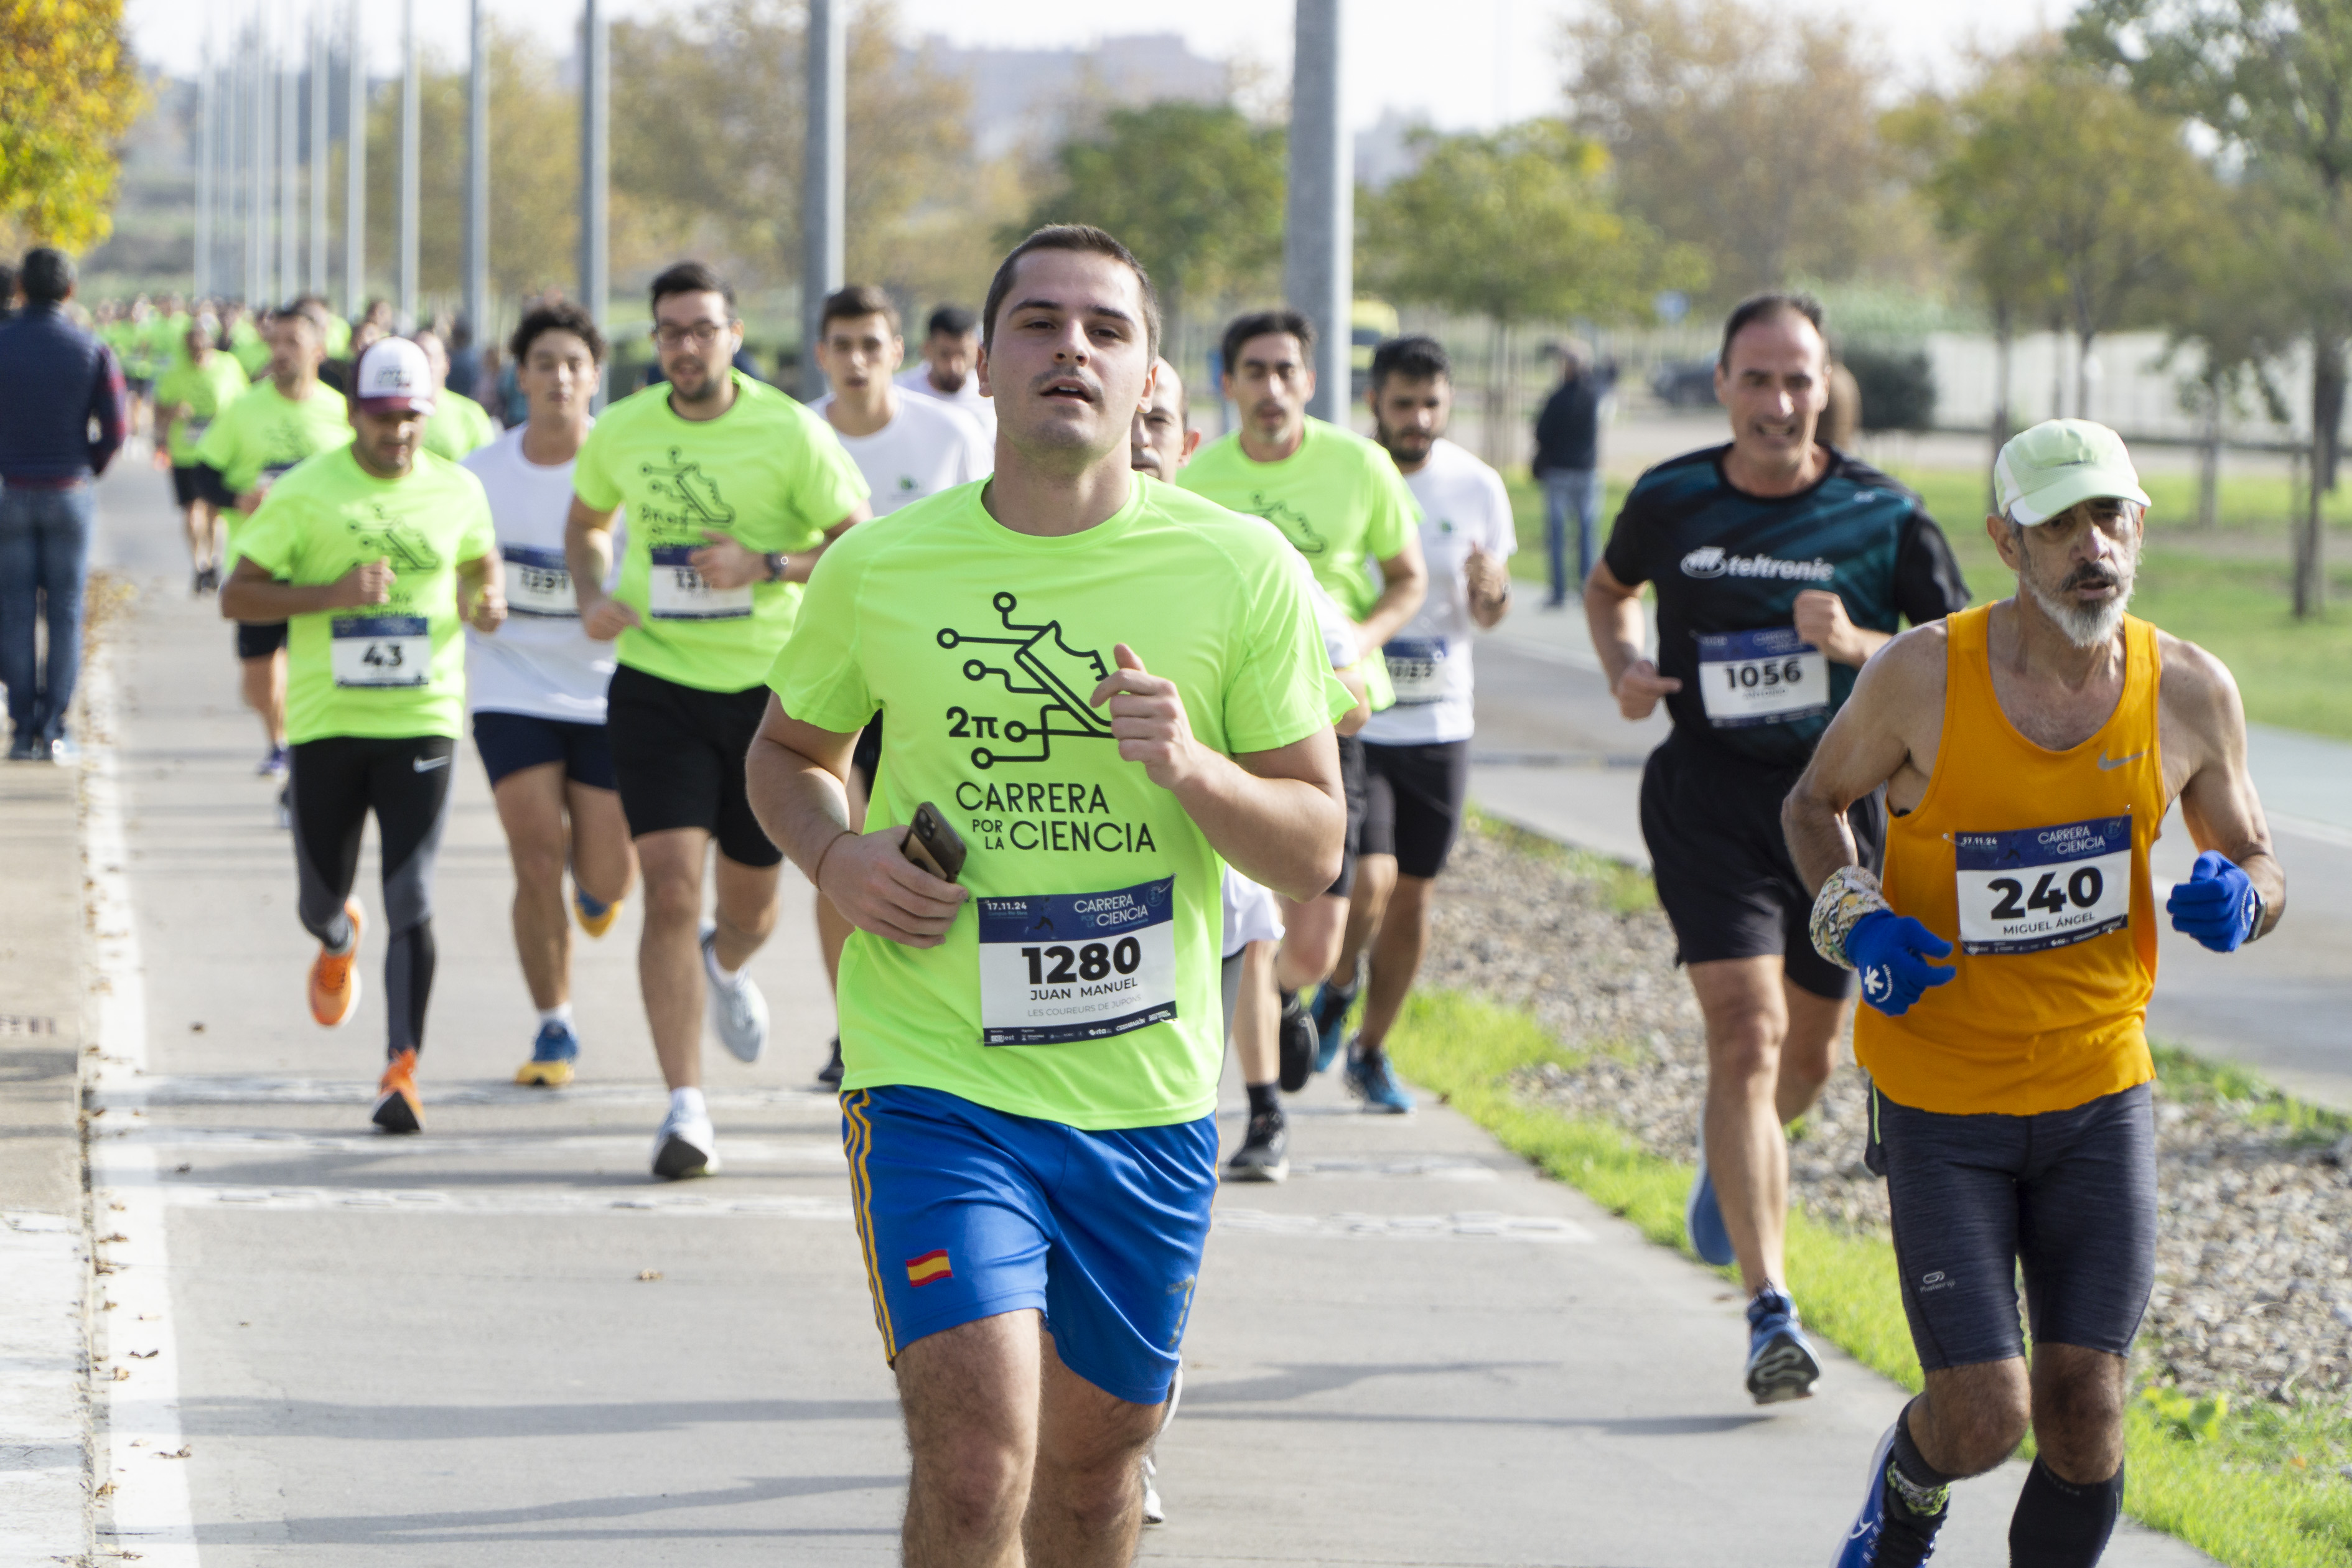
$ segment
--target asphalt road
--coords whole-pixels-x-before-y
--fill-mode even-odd
[[[440,968],[421,1078],[429,1131],[395,1141],[365,1124],[383,1022],[376,1000],[337,1034],[310,1024],[301,988],[311,945],[294,921],[291,854],[254,769],[257,727],[236,709],[228,630],[187,594],[159,477],[131,470],[106,484],[100,554],[142,591],[97,678],[87,826],[101,993],[90,1103],[92,1206],[100,1222],[101,1546],[153,1568],[276,1564],[831,1564],[891,1560],[906,1459],[856,1254],[833,1101],[807,1087],[831,1025],[803,889],[754,969],[779,1021],[768,1059],[747,1068],[712,1049],[709,1087],[729,1173],[683,1187],[653,1185],[645,1163],[663,1100],[635,992],[635,910],[601,943],[582,945],[576,985],[587,1051],[577,1087],[554,1095],[509,1086],[533,1023],[509,948],[505,855],[470,747],[439,876]],[[1834,1354],[1817,1399],[1759,1412],[1738,1385],[1745,1331],[1733,1289],[1520,1163],[1442,1106],[1406,1119],[1360,1117],[1322,1082],[1297,1101],[1293,1181],[1223,1194],[1188,1342],[1186,1401],[1160,1453],[1171,1522],[1147,1533],[1146,1559],[1193,1563],[1675,1565],[1707,1560],[1816,1568],[1839,1540],[1898,1391]],[[1966,1487],[1938,1561],[1976,1568],[2001,1563],[2017,1466]],[[2179,1544],[2128,1528],[2107,1560],[2126,1568],[2202,1563]],[[1242,1107],[1230,1081],[1223,1125],[1237,1138]],[[379,921],[362,956],[372,979],[383,953]],[[378,909],[373,863],[359,895]]]

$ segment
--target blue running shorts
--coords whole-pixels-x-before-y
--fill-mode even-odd
[[[983,1318],[1034,1307],[1042,1312],[1064,1365],[1116,1397],[1143,1405],[1163,1403],[1175,1375],[1216,1189],[1217,1134],[1213,1115],[1182,1124],[1087,1132],[1060,1123],[1000,1112],[940,1090],[893,1085],[843,1095],[844,1135],[862,1249],[887,1361],[917,1340]]]

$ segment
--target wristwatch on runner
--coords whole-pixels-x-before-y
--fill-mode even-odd
[[[783,581],[789,567],[789,558],[784,552],[772,552],[764,555],[767,574],[765,580],[770,583],[778,583]]]

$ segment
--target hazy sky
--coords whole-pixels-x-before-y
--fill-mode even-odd
[[[1369,124],[1387,108],[1423,111],[1444,129],[1482,128],[1542,111],[1554,103],[1558,76],[1555,41],[1560,18],[1577,8],[1576,0],[1347,0],[1347,111],[1353,125]],[[1798,11],[1847,18],[1882,38],[1899,80],[1951,79],[1955,60],[1972,41],[1997,47],[2064,16],[2075,0],[1780,0]],[[1036,47],[1087,44],[1105,33],[1102,0],[898,0],[903,27],[911,37],[937,32],[960,44]],[[1181,5],[1130,2],[1118,8],[1117,33],[1179,32],[1202,55],[1245,56],[1276,69],[1287,68],[1292,7],[1267,0],[1192,0]],[[190,69],[201,56],[208,20],[222,37],[258,10],[288,33],[312,11],[310,0],[128,0],[131,26],[142,57],[174,69]],[[560,0],[486,0],[496,16],[522,22],[562,47],[578,6]],[[415,0],[419,35],[453,55],[462,47],[468,0]],[[383,69],[397,57],[401,12],[386,0],[364,0],[371,52]],[[684,8],[684,0],[612,0],[615,16]],[[345,15],[343,0],[328,0],[336,18]]]

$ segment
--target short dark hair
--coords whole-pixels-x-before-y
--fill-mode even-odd
[[[901,333],[901,321],[897,307],[884,289],[872,285],[854,284],[845,287],[827,296],[822,304],[818,325],[818,333],[822,337],[832,321],[838,319],[856,319],[877,314],[885,318],[893,334]]]
[[[1370,386],[1376,395],[1390,377],[1398,375],[1413,381],[1438,379],[1451,380],[1451,359],[1439,341],[1423,334],[1412,334],[1390,339],[1376,346],[1370,366]]]
[[[508,341],[510,358],[519,367],[526,361],[535,339],[550,331],[567,331],[578,336],[588,347],[595,363],[602,365],[606,356],[607,344],[591,312],[583,306],[566,299],[533,304],[525,313]]]
[[[735,295],[731,286],[710,268],[700,261],[684,260],[674,264],[656,275],[651,283],[649,309],[656,310],[663,298],[686,293],[714,292],[720,294],[731,317],[735,310]]]
[[[51,303],[63,300],[71,293],[76,279],[75,264],[62,250],[43,246],[30,250],[25,256],[19,278],[20,285],[26,300],[31,302]]]
[[[978,319],[971,310],[953,304],[940,304],[930,313],[926,327],[926,338],[940,336],[962,337],[972,334],[978,328]]]
[[[1253,337],[1285,332],[1297,340],[1303,355],[1311,358],[1317,337],[1313,321],[1302,312],[1286,307],[1246,313],[1234,319],[1225,329],[1221,343],[1222,362],[1226,374],[1234,374],[1242,346]]]
[[[982,306],[982,327],[984,346],[992,344],[1000,308],[1010,290],[1017,261],[1032,252],[1051,249],[1092,253],[1107,256],[1128,267],[1138,279],[1149,356],[1158,357],[1161,319],[1156,290],[1146,268],[1121,242],[1103,229],[1088,225],[1059,224],[1045,226],[1032,232],[1005,256],[992,278]]]
[[[325,304],[314,296],[303,296],[289,301],[283,307],[270,313],[273,318],[298,318],[309,323],[323,347],[329,334],[330,312]]]
[[[1807,321],[1822,338],[1825,360],[1828,353],[1824,310],[1820,301],[1809,293],[1790,291],[1771,291],[1752,296],[1737,305],[1727,320],[1717,366],[1727,371],[1731,344],[1740,331],[1756,321],[1783,315],[1793,315]]]

